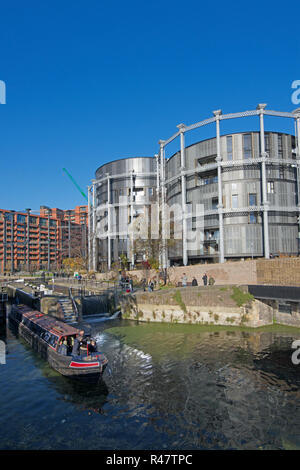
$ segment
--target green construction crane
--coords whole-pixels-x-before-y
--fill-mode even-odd
[[[66,168],[63,168],[63,170],[67,175],[76,187],[80,192],[85,199],[88,200],[88,198],[81,188],[80,187],[69,173]]]

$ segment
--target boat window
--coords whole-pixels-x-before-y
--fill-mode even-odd
[[[47,331],[44,335],[44,338],[43,339],[47,342],[49,342],[50,337],[50,333],[48,332]]]
[[[50,345],[55,348],[57,344],[58,339],[59,338],[53,335],[51,335],[48,342],[49,342]]]

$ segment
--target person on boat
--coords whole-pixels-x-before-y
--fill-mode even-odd
[[[88,349],[90,353],[98,352],[97,351],[97,346],[96,341],[92,339],[90,342],[89,347],[89,349]]]
[[[63,355],[67,355],[68,351],[67,350],[67,342],[65,338],[63,338],[65,337],[61,338],[58,349],[58,352]]]
[[[84,336],[84,332],[85,331],[81,330],[74,340],[73,348],[72,351],[72,355],[78,356],[80,354],[80,350],[81,346]]]

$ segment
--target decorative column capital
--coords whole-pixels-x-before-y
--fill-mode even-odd
[[[217,118],[219,118],[222,114],[222,110],[220,109],[218,110],[213,111],[214,116]]]
[[[293,113],[295,117],[295,119],[300,119],[300,108],[296,108],[296,109],[292,111],[292,115]]]
[[[165,143],[165,140],[159,140],[159,142],[158,142],[161,148],[162,147],[163,147]]]
[[[220,155],[218,155],[215,160],[216,160],[217,163],[219,163],[223,160],[222,159]]]
[[[261,112],[259,113],[263,113],[264,109],[266,108],[267,104],[263,103],[259,103],[261,104],[258,104],[256,109],[259,111]]]
[[[185,131],[185,126],[186,128],[185,124],[181,123],[176,126],[179,130],[181,133]]]

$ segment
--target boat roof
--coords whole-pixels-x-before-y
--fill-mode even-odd
[[[43,314],[37,310],[33,310],[29,307],[24,305],[19,305],[16,307],[20,310],[24,317],[28,319],[38,325],[42,328],[58,336],[66,336],[75,335],[79,334],[79,330],[71,326],[48,315]]]

